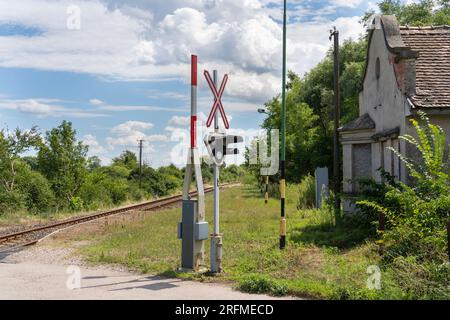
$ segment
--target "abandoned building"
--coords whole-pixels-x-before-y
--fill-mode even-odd
[[[376,16],[369,32],[367,56],[363,85],[359,100],[359,111],[360,117],[344,125],[339,129],[343,155],[343,189],[346,194],[358,193],[358,185],[355,181],[362,177],[371,177],[381,182],[380,167],[395,176],[399,181],[408,182],[407,169],[388,147],[392,147],[407,156],[414,157],[415,148],[398,137],[405,134],[414,135],[415,131],[409,120],[421,110],[427,114],[431,122],[442,127],[447,135],[447,142],[450,142],[450,26],[410,27],[401,27],[394,16]],[[346,210],[351,210],[351,201],[346,201]]]

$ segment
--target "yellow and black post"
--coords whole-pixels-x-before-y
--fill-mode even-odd
[[[264,177],[265,185],[265,204],[269,203],[268,202],[268,197],[269,199],[268,192],[268,183],[269,177],[267,176]]]
[[[450,220],[448,221],[447,222],[447,244],[448,250],[449,262],[450,260]]]
[[[281,179],[280,181],[280,185],[281,205],[281,210],[280,231],[280,249],[284,249],[286,245],[286,221],[285,206],[286,194],[285,189],[286,191],[286,186],[285,179]],[[286,175],[282,174],[283,178]],[[282,168],[282,171],[284,171],[284,168]]]
[[[283,25],[283,58],[282,91],[282,98],[281,121],[281,140],[282,145],[281,156],[281,175],[280,184],[281,206],[280,234],[280,249],[284,249],[286,245],[286,225],[285,202],[286,179],[285,174],[286,150],[286,144],[285,140],[286,132],[286,31],[287,15],[286,13],[287,9],[286,0],[284,0]]]

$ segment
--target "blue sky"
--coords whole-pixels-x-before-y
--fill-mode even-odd
[[[245,135],[249,139],[255,134],[263,118],[255,110],[279,91],[281,71],[281,1],[257,0],[179,0],[125,1],[119,0],[67,1],[33,0],[10,1],[0,0],[0,127],[11,129],[17,127],[24,129],[37,125],[42,132],[56,126],[64,119],[72,121],[81,139],[90,146],[90,154],[99,156],[105,164],[126,148],[137,152],[137,139],[145,139],[144,160],[153,166],[165,165],[171,162],[182,165],[184,159],[179,152],[187,141],[179,139],[187,129],[189,110],[189,60],[191,52],[199,55],[199,71],[217,69],[221,75],[228,72],[230,79],[224,98],[224,105],[230,117],[233,132]],[[337,24],[344,38],[356,38],[364,30],[357,20],[367,9],[374,7],[373,2],[356,0],[318,1],[289,1],[288,64],[290,69],[300,73],[306,72],[323,58],[329,46],[328,29]],[[212,97],[200,72],[199,97],[200,120],[206,118],[212,103]]]

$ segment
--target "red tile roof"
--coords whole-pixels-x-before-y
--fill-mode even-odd
[[[435,108],[450,107],[450,26],[439,26],[437,27],[400,27],[401,36],[405,44],[413,50],[419,52],[419,56],[416,62],[416,95],[409,98],[416,107],[423,108]]]

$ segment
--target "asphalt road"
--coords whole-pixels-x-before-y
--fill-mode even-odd
[[[275,298],[264,295],[254,295],[242,293],[234,290],[229,286],[222,284],[211,284],[130,273],[125,271],[116,271],[103,266],[95,267],[79,266],[62,263],[57,260],[47,263],[42,255],[50,255],[51,249],[44,251],[38,251],[39,259],[33,261],[36,254],[19,253],[23,259],[14,259],[14,255],[9,257],[0,257],[0,299],[117,299],[124,300],[145,299],[194,300],[203,299],[207,300],[222,299],[226,300],[271,299]],[[23,261],[25,256],[28,261]]]

